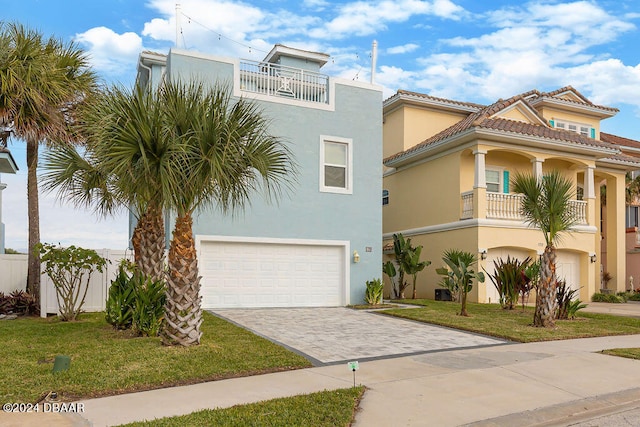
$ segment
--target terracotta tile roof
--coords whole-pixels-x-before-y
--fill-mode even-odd
[[[477,109],[485,108],[485,105],[468,102],[464,102],[431,96],[426,94],[415,92],[403,90],[398,90],[397,93],[399,95],[407,95],[434,101],[439,102],[451,104],[465,107],[469,107]],[[389,98],[390,100],[393,96]]]
[[[534,136],[593,147],[614,148],[611,144],[586,137],[574,132],[541,125],[531,124],[519,121],[499,118],[490,118],[495,114],[516,103],[521,101],[546,124],[546,120],[524,99],[538,91],[530,91],[504,100],[500,100],[474,113],[469,114],[466,118],[448,128],[418,144],[402,152],[393,155],[384,159],[385,163],[408,155],[435,143],[474,128],[492,129],[516,134]]]
[[[628,147],[640,149],[640,141],[635,140],[626,138],[611,134],[600,132],[600,138],[602,141],[621,146],[621,149],[624,150],[624,147]]]
[[[545,98],[554,98],[563,102],[570,103],[578,105],[585,105],[606,111],[616,113],[620,110],[616,108],[599,105],[594,104],[577,90],[569,85],[553,91],[549,92],[538,92],[537,90],[531,91],[535,96],[530,97],[530,101],[535,104],[537,100],[541,100]],[[566,92],[571,92],[579,98],[583,102],[579,102],[574,100],[563,98],[556,96]]]
[[[635,164],[639,169],[640,167],[640,157],[635,156],[622,153],[618,153],[603,160],[609,160],[631,164]]]

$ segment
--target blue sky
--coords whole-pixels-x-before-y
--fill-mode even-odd
[[[548,91],[567,85],[573,86],[595,103],[621,109],[617,116],[603,122],[603,131],[640,140],[640,64],[638,45],[640,38],[640,3],[636,0],[564,1],[537,1],[417,0],[373,1],[278,0],[252,1],[180,0],[178,47],[219,55],[261,60],[275,43],[328,53],[332,58],[322,70],[328,75],[370,81],[372,40],[379,42],[376,82],[384,87],[386,97],[400,88],[452,99],[486,104],[532,89]],[[169,0],[66,0],[62,3],[45,0],[6,1],[2,2],[2,20],[17,21],[68,41],[73,40],[90,52],[95,69],[105,81],[130,85],[134,82],[138,55],[142,49],[165,53],[176,44],[176,2]],[[41,195],[41,236],[43,241],[97,248],[124,248],[127,244],[127,223],[125,215],[100,221],[89,212],[75,210],[56,201],[54,195]],[[12,141],[9,148],[21,167],[17,175],[3,175],[1,180],[9,185],[3,193],[7,247],[26,248],[27,235],[25,147],[21,141]]]

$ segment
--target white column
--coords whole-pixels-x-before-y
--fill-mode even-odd
[[[533,166],[533,175],[538,179],[536,180],[541,180],[542,176],[542,167],[544,160],[539,159],[535,159],[531,160],[531,162]]]
[[[474,183],[474,188],[486,188],[485,161],[485,156],[487,153],[487,151],[479,150],[475,150],[473,153],[475,157]]]
[[[584,176],[584,195],[585,199],[595,199],[594,175],[594,167],[590,166],[587,166]]]
[[[0,254],[4,254],[5,248],[4,243],[5,245],[4,225],[2,222],[2,193],[5,188],[6,188],[6,184],[0,182]]]

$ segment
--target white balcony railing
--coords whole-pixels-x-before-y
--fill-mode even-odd
[[[462,210],[461,219],[468,219],[473,218],[473,191],[469,191],[462,194]]]
[[[240,87],[243,91],[303,101],[327,104],[329,103],[329,77],[326,75],[292,67],[288,67],[277,64],[246,60],[240,60]]]
[[[520,212],[520,208],[523,195],[519,194],[487,193],[486,196],[487,201],[486,212],[486,218],[492,219],[513,220],[522,220],[524,219]],[[569,202],[569,210],[576,219],[578,225],[587,225],[587,201],[573,200]],[[461,219],[468,219],[473,217],[473,191],[461,193],[462,211]],[[637,236],[640,245],[640,233]]]

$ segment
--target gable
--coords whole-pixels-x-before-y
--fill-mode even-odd
[[[491,119],[505,119],[517,121],[530,124],[541,125],[546,125],[546,122],[527,104],[521,100],[519,100],[512,104],[507,106],[490,116]]]

